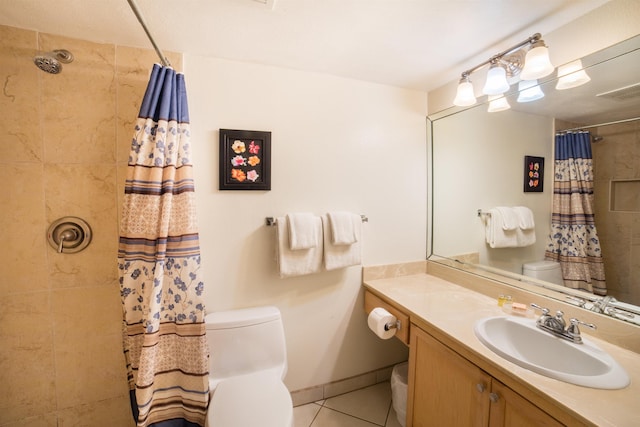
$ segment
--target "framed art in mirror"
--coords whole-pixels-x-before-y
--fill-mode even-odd
[[[220,143],[219,190],[271,190],[271,132],[242,130],[220,129]]]
[[[544,168],[544,157],[529,156],[525,156],[524,160],[524,192],[543,192]]]

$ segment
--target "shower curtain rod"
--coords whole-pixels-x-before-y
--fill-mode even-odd
[[[611,125],[616,124],[624,123],[633,121],[640,120],[640,117],[635,117],[633,118],[632,118],[620,120],[608,122],[596,124],[586,126],[582,126],[570,129],[565,129],[558,132],[562,133],[560,132],[565,132],[581,130],[591,128]]]
[[[162,64],[164,66],[170,67],[171,65],[169,61],[162,52],[156,43],[148,28],[140,11],[139,10],[137,5],[134,0],[127,0],[131,8],[138,20],[159,57]]]

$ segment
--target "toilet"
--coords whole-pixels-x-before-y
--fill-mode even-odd
[[[216,312],[205,315],[206,332],[210,353],[209,385],[211,397],[205,427],[293,427],[293,406],[290,394],[283,382],[287,369],[287,362],[284,332],[280,311],[276,307],[267,306],[253,308]]]
[[[562,275],[561,266],[559,262],[545,260],[544,261],[540,261],[523,264],[523,269],[522,274],[525,276],[536,278],[536,279],[564,286],[564,281]]]

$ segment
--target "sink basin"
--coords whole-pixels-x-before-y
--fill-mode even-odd
[[[584,337],[582,344],[576,344],[554,336],[537,328],[534,319],[501,316],[482,319],[475,324],[474,332],[480,341],[491,350],[502,357],[522,367],[551,378],[582,386],[603,389],[618,389],[626,387],[629,383],[629,377],[623,368],[608,354]]]

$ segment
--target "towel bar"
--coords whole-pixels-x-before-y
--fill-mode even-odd
[[[478,209],[477,211],[477,215],[478,217],[487,216],[491,216],[491,213],[489,212],[485,212],[481,210],[483,209]]]
[[[275,226],[277,222],[275,217],[266,217],[265,220],[266,226]],[[365,215],[360,215],[362,222],[368,222],[368,217]]]

